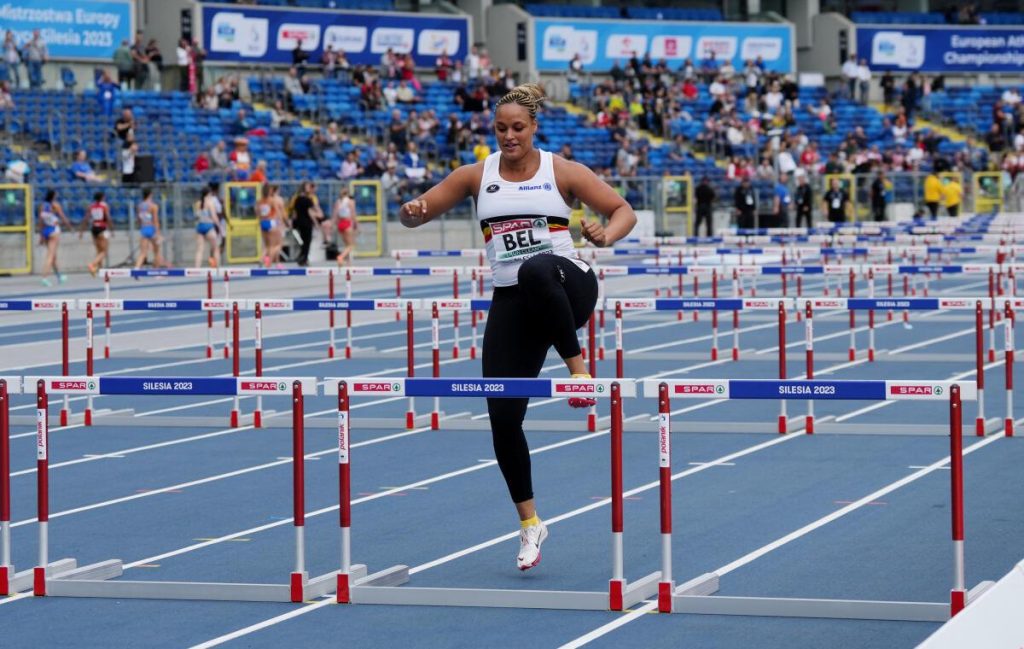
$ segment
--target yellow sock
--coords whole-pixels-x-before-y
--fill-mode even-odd
[[[571,378],[576,379],[590,379],[593,377],[588,373],[578,373],[576,374],[571,374]]]
[[[533,525],[536,525],[540,523],[539,517],[535,514],[531,518],[524,520],[520,520],[521,526],[524,529]]]

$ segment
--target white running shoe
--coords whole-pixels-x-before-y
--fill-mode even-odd
[[[541,556],[540,546],[548,536],[548,532],[545,524],[542,521],[537,524],[521,529],[520,536],[520,548],[517,560],[518,567],[522,572],[540,564]]]

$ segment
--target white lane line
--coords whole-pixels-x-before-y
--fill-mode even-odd
[[[749,553],[732,562],[712,571],[721,577],[760,558],[773,551],[887,495],[937,470],[948,469],[949,456],[928,465],[923,466],[917,471],[845,506]],[[632,612],[562,645],[559,649],[577,649],[635,620],[656,608],[656,601],[649,601]],[[993,436],[965,448],[963,452],[965,456],[1003,437]]]
[[[207,649],[256,632],[314,611],[334,603],[332,594],[314,603],[218,637],[192,647],[192,649]],[[726,455],[700,466],[685,470],[672,476],[672,481],[696,474],[718,465],[794,439],[803,439],[803,436],[794,435],[774,438],[768,441]],[[410,575],[425,571],[517,537],[520,533],[516,531],[495,537],[489,540],[414,567],[409,570]],[[610,504],[610,498],[606,498],[546,520],[548,526],[573,518]],[[655,481],[633,489],[625,493],[624,497],[632,496],[658,487],[661,482]]]

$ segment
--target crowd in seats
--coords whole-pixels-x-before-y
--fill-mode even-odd
[[[858,11],[850,12],[850,19],[856,23],[865,24],[952,25],[1017,25],[1024,24],[1024,15],[1016,12],[981,12],[973,2],[964,4],[948,5],[945,11],[941,12]]]
[[[531,15],[539,17],[618,19],[622,18],[652,20],[694,21],[721,21],[723,17],[720,9],[712,7],[703,8],[655,7],[631,6],[602,6],[538,3],[530,3],[524,6]]]
[[[224,4],[244,4],[283,7],[294,7],[328,9],[343,9],[377,11],[388,11],[394,9],[393,0],[202,0]]]

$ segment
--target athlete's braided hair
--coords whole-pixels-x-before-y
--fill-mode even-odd
[[[517,104],[527,109],[531,119],[536,119],[536,116],[544,101],[545,93],[543,89],[540,85],[533,83],[526,83],[518,85],[501,97],[497,104],[497,107],[507,104]]]

